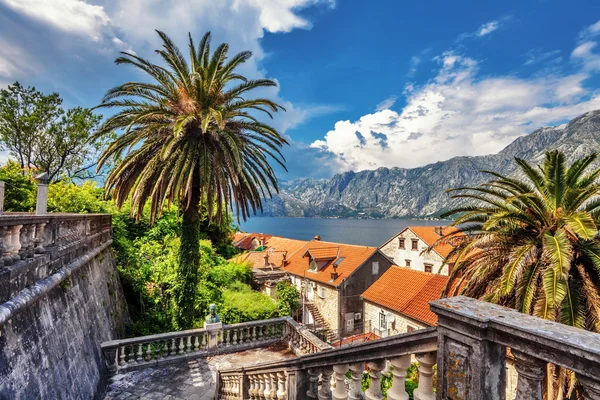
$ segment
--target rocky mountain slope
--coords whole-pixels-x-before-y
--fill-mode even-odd
[[[382,218],[429,216],[438,215],[452,205],[446,190],[454,187],[479,184],[488,178],[481,170],[491,170],[509,174],[515,173],[514,156],[534,162],[542,162],[545,151],[556,149],[563,150],[571,161],[594,151],[600,151],[600,110],[589,112],[574,119],[564,126],[540,128],[526,136],[519,138],[497,154],[472,157],[458,157],[417,168],[382,168],[357,172],[350,171],[336,175],[328,180],[302,179],[283,183],[279,195],[266,202],[264,216],[289,216],[302,217],[331,216],[347,217],[363,215]]]

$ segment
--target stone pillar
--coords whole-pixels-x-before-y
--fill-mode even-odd
[[[437,300],[430,303],[431,310],[438,315],[437,390],[438,398],[505,400],[506,396],[506,347],[493,342],[489,340],[488,329],[489,318],[482,314],[462,306],[462,302],[473,301],[463,297]],[[457,313],[458,308],[461,312]]]
[[[529,355],[518,351],[512,350],[512,353],[516,360],[515,367],[518,374],[517,393],[516,398],[521,399],[542,400],[542,381],[544,377],[547,363]]]
[[[36,215],[47,215],[48,190],[48,184],[44,183],[39,183],[38,186],[36,204]]]

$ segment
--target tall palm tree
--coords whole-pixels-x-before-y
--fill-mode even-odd
[[[252,56],[250,51],[242,52],[228,59],[228,44],[222,44],[210,52],[210,32],[205,34],[197,47],[189,34],[189,56],[187,60],[167,35],[157,30],[163,45],[157,52],[164,64],[156,65],[132,53],[124,52],[115,60],[116,64],[132,65],[146,74],[151,82],[128,82],[109,90],[98,107],[119,109],[117,113],[105,121],[97,135],[117,130],[124,132],[106,149],[99,162],[99,169],[111,157],[123,158],[106,179],[105,185],[119,207],[131,197],[132,214],[139,219],[146,204],[150,204],[149,218],[153,222],[167,204],[176,203],[183,212],[177,283],[174,289],[176,309],[175,324],[180,328],[190,328],[194,319],[194,302],[198,278],[200,221],[201,204],[206,206],[209,218],[215,217],[218,224],[224,211],[231,210],[243,219],[262,208],[262,199],[277,191],[277,179],[269,161],[273,160],[285,168],[281,147],[288,142],[272,127],[260,121],[256,115],[262,113],[270,117],[284,108],[267,98],[247,98],[253,89],[276,86],[275,82],[268,79],[249,80],[235,71]]]
[[[600,333],[600,242],[598,238],[600,223],[600,186],[598,181],[600,169],[589,169],[597,157],[595,153],[576,161],[568,167],[563,152],[553,151],[546,153],[543,165],[533,166],[521,159],[516,159],[521,178],[508,177],[494,172],[485,171],[494,178],[478,187],[464,187],[451,190],[455,199],[465,199],[472,202],[452,210],[444,216],[457,216],[452,225],[458,228],[440,239],[438,243],[451,243],[456,246],[447,258],[447,262],[454,258],[454,267],[445,291],[448,296],[461,294],[482,299],[516,309],[527,314]],[[556,371],[554,391],[556,395],[572,391],[574,382],[565,371]]]

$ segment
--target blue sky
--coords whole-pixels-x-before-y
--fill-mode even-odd
[[[277,116],[274,125],[290,138],[291,145],[285,150],[290,172],[279,171],[282,179],[302,177],[329,177],[340,171],[393,167],[415,167],[457,156],[495,153],[516,138],[542,126],[560,124],[579,114],[600,107],[600,3],[596,1],[508,0],[500,2],[448,1],[409,2],[405,1],[281,0],[186,0],[0,0],[0,87],[18,80],[47,92],[58,91],[69,105],[96,106],[105,90],[124,81],[144,78],[128,68],[111,63],[118,51],[132,51],[151,60],[158,41],[154,29],[162,29],[183,47],[188,30],[198,39],[207,30],[212,30],[215,42],[227,41],[234,51],[250,49],[256,56],[242,70],[247,76],[276,78],[281,87],[264,93],[285,105],[289,112]]]

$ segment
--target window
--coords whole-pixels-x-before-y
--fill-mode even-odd
[[[309,270],[313,271],[317,271],[317,262],[313,259],[312,259],[309,264]]]
[[[405,260],[406,266],[406,267],[410,267],[411,265],[411,260],[407,259]]]
[[[407,325],[407,332],[412,332],[416,330],[416,328],[410,325]]]
[[[387,322],[386,315],[382,310],[379,315],[379,324],[380,330],[387,330]]]
[[[424,270],[425,272],[432,273],[433,265],[429,264],[424,264]]]
[[[414,250],[418,250],[418,239],[411,239],[412,244],[412,248],[410,249]]]
[[[317,293],[319,297],[325,299],[326,297],[326,295],[325,288],[321,286],[317,286]]]
[[[378,261],[374,261],[373,263],[372,261],[372,274],[374,275],[378,275],[379,271],[379,263]]]
[[[405,249],[405,240],[404,238],[400,238],[399,241],[399,248],[401,249]]]

